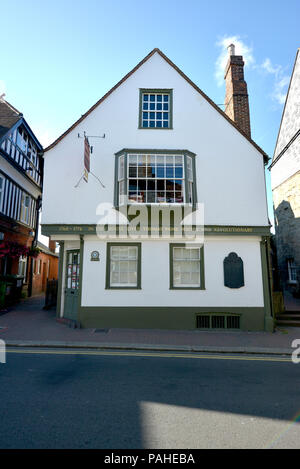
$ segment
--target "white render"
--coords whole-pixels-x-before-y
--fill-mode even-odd
[[[247,139],[168,63],[157,51],[59,142],[45,153],[44,176],[43,225],[95,225],[100,220],[96,210],[99,204],[113,204],[114,194],[115,153],[123,149],[164,150],[186,150],[195,153],[197,196],[198,203],[204,203],[204,225],[247,227],[269,227],[264,171],[264,161],[262,153]],[[204,241],[205,290],[171,290],[169,283],[169,244],[179,242],[194,243],[190,241],[171,239],[122,239],[107,239],[108,242],[141,242],[141,290],[106,289],[107,242],[92,235],[84,234],[81,303],[81,307],[163,307],[264,308],[264,298],[261,253],[261,235],[207,235]],[[173,89],[173,129],[139,129],[139,91],[141,89]],[[235,252],[243,259],[245,287],[235,289],[224,287],[223,260],[230,252]],[[69,250],[80,249],[80,236],[63,233],[50,237],[57,241],[64,241],[64,251],[62,279],[62,295],[58,308],[60,316],[64,316],[64,294],[66,270],[66,257]],[[91,158],[91,171],[105,184],[103,189],[98,180],[90,173],[88,183],[82,181],[76,186],[83,173],[83,160],[84,140],[77,137],[85,132],[89,135],[105,135],[104,139],[89,139],[94,148]],[[91,262],[91,251],[99,251],[101,262]]]
[[[157,53],[156,53],[145,63],[63,139],[45,154],[43,209],[43,223],[84,224],[97,224],[96,208],[99,203],[112,203],[114,186],[114,154],[124,148],[159,149],[186,149],[196,154],[196,165],[198,201],[205,204],[205,225],[235,225],[268,226],[267,204],[266,200],[263,157],[256,148],[233,127],[229,122]],[[139,88],[173,88],[173,130],[147,129],[138,129],[139,103]],[[105,139],[90,139],[90,143],[94,146],[94,152],[91,158],[91,170],[106,186],[104,190],[97,180],[90,174],[88,184],[82,181],[78,188],[74,187],[83,174],[83,139],[78,139],[78,133],[90,135],[106,135]]]
[[[137,291],[120,291],[116,294],[115,290],[105,290],[106,243],[99,241],[96,236],[85,236],[84,247],[84,252],[82,296],[82,306],[122,306],[130,304],[130,306],[139,306],[144,305],[156,307],[163,306],[186,306],[188,301],[188,306],[253,307],[264,307],[262,279],[261,275],[257,275],[261,268],[259,237],[253,236],[229,236],[220,240],[219,236],[210,236],[205,238],[205,275],[206,289],[202,291],[179,291],[169,290],[169,276],[164,274],[169,265],[169,241],[142,241],[142,289]],[[238,252],[244,262],[245,287],[240,289],[232,290],[224,286],[223,271],[223,260],[232,251]],[[65,240],[65,257],[68,250],[79,249],[79,241]],[[90,253],[95,250],[99,251],[100,257],[100,262],[90,262]],[[62,300],[61,309],[61,315],[63,315],[64,302]],[[65,279],[65,261],[64,263],[63,279]],[[154,270],[161,273],[156,275],[152,274]]]

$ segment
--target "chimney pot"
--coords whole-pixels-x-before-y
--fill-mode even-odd
[[[234,44],[230,44],[227,48],[229,52],[230,57],[231,56],[234,56],[235,54],[235,46]]]

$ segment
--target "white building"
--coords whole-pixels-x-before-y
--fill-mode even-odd
[[[265,153],[180,70],[159,49],[155,49],[45,151],[43,210],[42,232],[61,244],[60,282],[57,313],[59,317],[75,321],[84,327],[126,327],[184,329],[207,328],[224,328],[250,330],[273,330],[269,290],[267,245],[269,234],[264,167],[267,160]],[[119,236],[97,237],[96,224],[102,224],[103,203],[123,212],[127,202],[131,212],[155,207],[159,209],[186,207],[195,209],[197,204],[204,204],[204,245],[199,237],[182,238],[176,222],[171,220],[171,235],[166,236],[164,229],[168,227],[164,221],[158,223],[162,236],[148,237],[148,227],[138,238],[132,238],[129,228],[118,226]],[[87,182],[82,178],[84,143],[84,132],[93,148]],[[234,80],[233,66],[241,67],[242,57],[230,56],[227,73],[232,85]],[[107,221],[113,231],[113,216]],[[233,85],[232,98],[236,99]]]
[[[298,49],[287,95],[275,149],[271,166],[271,174],[275,221],[278,268],[281,282],[282,290],[299,291],[300,277],[300,54]]]

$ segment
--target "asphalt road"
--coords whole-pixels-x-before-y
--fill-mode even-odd
[[[6,364],[0,364],[0,448],[99,448],[112,449],[165,448],[170,449],[211,448],[300,448],[300,424],[296,421],[300,414],[300,365],[295,365],[287,358],[193,354],[137,352],[97,352],[21,350],[8,351]]]

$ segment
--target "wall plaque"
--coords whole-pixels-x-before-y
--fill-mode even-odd
[[[91,261],[98,261],[100,260],[99,256],[99,252],[97,251],[92,251],[91,254]]]
[[[236,253],[232,252],[223,260],[224,272],[224,285],[229,288],[239,288],[244,286],[244,276],[243,261]]]

